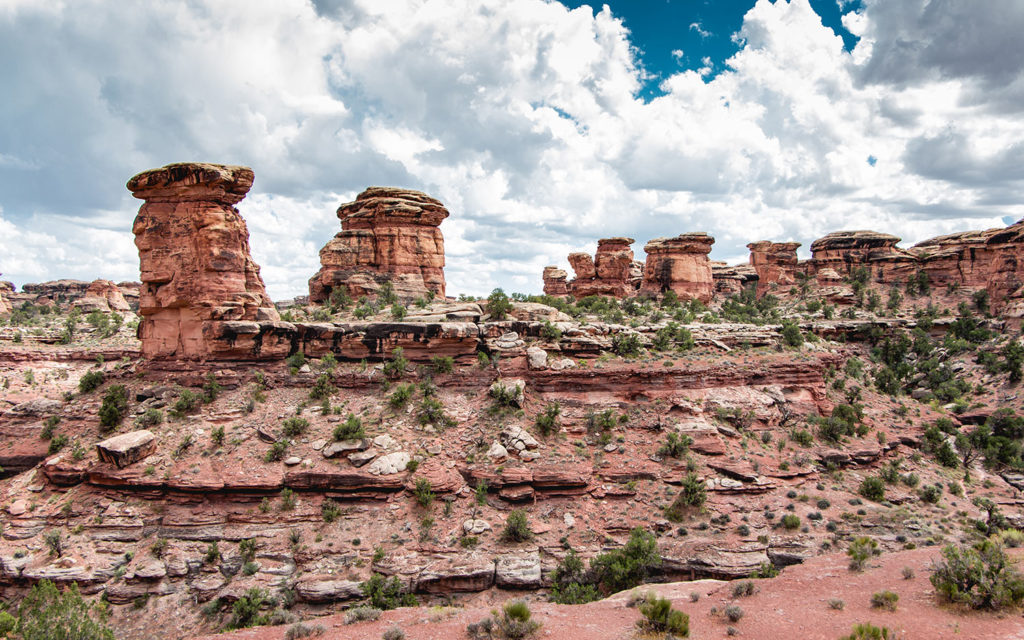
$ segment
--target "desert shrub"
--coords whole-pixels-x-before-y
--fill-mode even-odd
[[[930,580],[940,597],[950,602],[963,604],[975,609],[999,609],[1020,604],[1024,598],[1024,577],[1013,568],[1004,550],[998,543],[985,539],[972,546],[946,546],[942,551],[942,560],[932,566]]]
[[[800,518],[794,514],[785,514],[780,520],[781,526],[790,531],[798,529],[800,525]]]
[[[551,601],[561,604],[582,604],[600,599],[600,594],[595,585],[590,582],[590,577],[585,569],[582,560],[571,548],[552,574],[552,586],[549,597]]]
[[[164,422],[164,413],[160,410],[152,407],[147,409],[142,415],[137,418],[136,422],[138,426],[146,428],[156,426]]]
[[[345,620],[345,624],[351,624],[363,621],[374,621],[378,619],[382,612],[380,609],[368,606],[357,606],[346,611]]]
[[[432,356],[430,360],[432,369],[437,373],[442,374],[454,372],[454,359],[449,356]]]
[[[790,434],[791,439],[798,444],[805,447],[809,447],[813,445],[814,439],[813,435],[808,431],[804,429],[794,429]]]
[[[284,440],[279,440],[271,445],[271,447],[264,456],[264,462],[273,462],[282,460],[287,452],[288,442]]]
[[[500,288],[496,288],[490,294],[485,305],[485,311],[496,320],[503,320],[512,309],[513,305],[504,291]]]
[[[360,439],[365,438],[365,431],[361,419],[352,413],[349,413],[345,421],[337,424],[332,433],[333,439],[337,441]]]
[[[172,406],[170,413],[175,417],[179,418],[198,409],[202,403],[202,396],[198,393],[192,391],[188,389],[183,389],[179,395],[179,397]]]
[[[105,376],[103,372],[98,370],[88,372],[81,377],[79,381],[78,388],[81,393],[88,393],[99,387],[104,381]]]
[[[691,437],[672,432],[667,434],[665,443],[657,451],[658,455],[664,457],[681,458],[685,456],[693,442]]]
[[[675,521],[679,521],[689,509],[702,507],[706,501],[706,485],[695,473],[689,473],[683,478],[680,490],[671,504],[666,510],[666,516]]]
[[[541,337],[545,340],[553,342],[560,340],[562,336],[562,331],[549,321],[546,320],[541,330]]]
[[[433,502],[435,498],[435,494],[433,493],[430,481],[424,478],[418,478],[416,481],[414,491],[414,496],[417,503],[421,508],[428,508]]]
[[[227,625],[227,629],[238,629],[268,624],[270,620],[269,614],[260,613],[265,606],[273,606],[273,602],[266,591],[257,587],[251,587],[232,605],[232,616]]]
[[[284,636],[284,640],[299,640],[306,637],[323,635],[325,628],[321,625],[317,625],[309,626],[301,622],[291,625]]]
[[[304,433],[308,430],[310,423],[306,419],[295,416],[285,419],[282,423],[282,434],[290,438],[294,438]]]
[[[899,595],[889,590],[883,590],[872,595],[870,602],[872,608],[882,608],[891,611],[896,611]]]
[[[525,511],[517,509],[509,513],[506,520],[506,524],[501,536],[502,540],[508,542],[523,542],[533,539],[533,534],[529,527],[527,516]]]
[[[328,499],[321,504],[321,512],[323,521],[327,523],[332,523],[342,514],[342,510],[338,503],[332,500]]]
[[[885,497],[885,483],[882,478],[875,476],[870,476],[862,481],[858,491],[864,497],[873,501],[882,501]]]
[[[757,588],[751,580],[744,581],[738,582],[733,586],[732,595],[734,598],[751,596],[757,592]]]
[[[730,605],[725,608],[724,612],[726,617],[730,622],[735,623],[739,621],[744,615],[742,608],[737,605]]]
[[[852,571],[863,571],[871,557],[879,554],[878,543],[872,538],[865,536],[861,536],[852,541],[847,550],[847,554],[850,558],[849,569]]]
[[[632,530],[628,541],[622,548],[595,556],[591,562],[591,571],[595,582],[607,593],[617,592],[637,586],[645,580],[652,569],[661,565],[661,559],[654,534],[639,527]]]
[[[362,583],[361,588],[364,594],[368,598],[370,606],[382,610],[390,610],[400,607],[417,606],[418,602],[414,595],[408,592],[397,577],[386,578],[380,574],[374,573],[368,580]]]
[[[803,335],[798,325],[790,321],[784,321],[782,324],[781,332],[784,342],[789,346],[794,347],[798,347],[802,345],[804,341]]]
[[[64,434],[58,434],[53,436],[49,443],[48,450],[48,455],[53,455],[57,453],[66,446],[69,440],[68,436]]]
[[[505,603],[502,608],[502,614],[495,622],[502,637],[511,640],[516,640],[530,636],[540,627],[539,623],[531,619],[531,613],[527,604],[523,601],[519,600]]]
[[[202,388],[203,402],[207,403],[211,403],[218,397],[222,387],[217,381],[215,374],[212,372],[208,372],[205,378],[205,381]]]
[[[327,373],[322,373],[317,377],[313,387],[310,392],[310,398],[316,400],[323,400],[328,398],[336,391],[331,381],[331,376]]]
[[[549,436],[558,431],[560,427],[559,418],[561,411],[561,406],[556,402],[547,404],[544,409],[536,418],[535,423],[539,432],[544,436]]]
[[[383,374],[390,379],[396,379],[401,378],[404,374],[409,362],[404,356],[404,349],[400,347],[396,347],[392,352],[392,359],[385,363],[383,369]]]
[[[399,627],[395,626],[386,630],[382,635],[382,640],[405,640],[405,632]]]
[[[841,637],[839,640],[896,640],[896,634],[885,627],[879,628],[867,622],[862,624],[855,624],[850,635]]]
[[[412,396],[414,391],[414,386],[411,384],[398,384],[388,399],[388,403],[392,408],[397,409],[405,406],[408,401]]]
[[[933,504],[938,503],[941,498],[942,492],[942,484],[936,484],[934,485],[927,485],[921,489],[919,494],[922,501],[926,503]]]
[[[642,341],[639,334],[630,332],[619,332],[614,335],[612,341],[612,351],[617,355],[624,357],[635,357],[639,355],[642,348]]]
[[[104,431],[114,428],[122,422],[128,409],[128,400],[129,396],[127,388],[123,385],[118,384],[110,386],[104,395],[99,412],[100,424]]]
[[[104,616],[95,604],[89,604],[81,597],[76,583],[72,582],[68,588],[60,590],[50,581],[44,579],[32,587],[28,594],[19,605],[16,631],[21,640],[114,640],[114,633],[102,623]],[[10,621],[6,621],[4,626],[11,626]]]
[[[306,357],[302,351],[298,351],[286,358],[286,363],[293,374],[298,372],[299,369],[306,364]]]
[[[638,609],[644,618],[637,623],[641,628],[652,632],[669,634],[676,637],[689,637],[689,616],[683,612],[673,609],[669,600],[650,593],[645,601],[639,604]]]

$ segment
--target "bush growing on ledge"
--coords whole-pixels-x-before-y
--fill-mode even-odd
[[[364,594],[369,600],[370,606],[382,610],[390,610],[400,607],[418,606],[418,602],[414,595],[408,592],[397,577],[385,578],[382,574],[374,573],[368,580],[362,583],[361,588]]]
[[[430,360],[431,364],[431,367],[435,373],[442,374],[452,373],[454,370],[454,359],[449,356],[432,356]]]
[[[418,478],[415,483],[414,494],[415,500],[420,507],[425,509],[430,507],[435,498],[430,481],[424,478]]]
[[[507,518],[505,527],[501,535],[502,540],[508,542],[524,542],[533,539],[533,534],[529,527],[527,516],[525,511],[517,509],[511,512]]]
[[[28,594],[19,605],[16,631],[19,637],[25,640],[42,640],[66,638],[77,640],[114,640],[114,633],[102,623],[103,615],[97,606],[86,603],[81,596],[76,583],[72,582],[66,589],[60,590],[50,581],[44,579],[32,587]],[[12,626],[9,619],[4,626]],[[11,637],[6,632],[4,637]]]
[[[390,379],[400,379],[404,374],[409,362],[404,356],[404,349],[400,347],[396,347],[392,353],[392,359],[386,363],[383,368],[384,376]]]
[[[582,560],[571,548],[552,574],[552,586],[549,598],[552,602],[560,604],[582,604],[600,599],[600,594],[595,585],[591,582],[591,578],[585,569]]]
[[[897,603],[899,599],[898,594],[889,590],[885,590],[874,593],[871,598],[871,608],[883,608],[889,611],[895,611],[897,607]]]
[[[272,444],[271,449],[266,452],[264,459],[265,462],[270,462],[279,461],[283,459],[286,452],[287,452],[288,442],[284,440],[280,440]]]
[[[305,354],[301,351],[298,351],[286,358],[286,363],[292,375],[297,374],[299,370],[306,362]]]
[[[405,406],[405,405],[412,396],[414,391],[414,386],[411,384],[397,384],[394,391],[389,397],[388,402],[392,408],[397,409]]]
[[[661,559],[654,534],[639,527],[632,530],[628,541],[622,548],[599,555],[593,558],[590,565],[593,578],[605,593],[613,593],[634,587],[644,582],[652,569],[661,565]]]
[[[124,416],[128,409],[128,389],[123,385],[118,384],[110,386],[104,395],[99,412],[100,424],[103,430],[107,431],[119,425],[123,420]]]
[[[780,524],[786,529],[792,531],[798,529],[800,525],[800,518],[794,514],[785,514],[780,520]]]
[[[657,454],[662,457],[683,458],[689,450],[689,447],[693,444],[693,440],[689,436],[676,433],[669,433],[666,438],[666,442],[657,450]]]
[[[642,340],[639,334],[631,332],[619,332],[614,335],[612,341],[612,351],[617,355],[621,357],[634,357],[639,356],[642,348]]]
[[[666,517],[676,522],[681,521],[688,510],[701,508],[706,503],[706,485],[695,473],[688,473],[682,481],[680,490],[669,507],[665,511]]]
[[[560,428],[559,416],[561,412],[561,406],[556,402],[546,405],[544,409],[536,418],[535,423],[539,432],[544,436],[549,436],[557,432]]]
[[[306,432],[310,425],[310,423],[306,419],[298,417],[291,417],[284,420],[282,424],[282,433],[289,438],[294,438]]]
[[[335,441],[361,439],[365,437],[365,431],[363,427],[361,419],[352,413],[349,413],[345,421],[337,425],[332,432],[332,436]]]
[[[942,560],[933,566],[930,580],[940,597],[947,601],[966,605],[974,609],[989,609],[996,610],[1017,605],[1024,601],[1024,577],[1014,569],[1003,549],[998,543],[986,538],[973,546],[947,546],[942,551]]]
[[[784,342],[789,346],[794,347],[798,347],[802,345],[804,341],[803,335],[799,327],[796,323],[789,321],[783,321],[781,331]]]
[[[194,411],[200,407],[202,403],[202,396],[199,394],[188,389],[183,389],[180,393],[179,397],[175,402],[170,411],[171,415],[177,418],[181,418],[185,415]]]
[[[317,377],[313,387],[310,392],[309,397],[314,400],[323,400],[328,398],[336,391],[331,382],[331,376],[327,373],[322,373]]]
[[[485,305],[485,311],[495,320],[503,320],[513,308],[512,302],[501,288],[496,288],[490,294]]]
[[[79,380],[78,388],[81,393],[88,393],[99,387],[104,381],[104,372],[97,370],[87,372]]]

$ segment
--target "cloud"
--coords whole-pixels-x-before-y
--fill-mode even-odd
[[[733,57],[665,76],[658,98],[638,98],[646,78],[639,55],[642,46],[610,10],[574,9],[546,0],[269,0],[114,5],[97,0],[63,3],[23,1],[0,6],[0,56],[20,63],[0,67],[6,97],[0,108],[0,271],[17,282],[63,277],[137,278],[130,225],[139,204],[122,187],[131,174],[171,162],[192,159],[251,165],[257,173],[254,189],[238,207],[249,222],[252,250],[273,297],[300,295],[318,266],[317,250],[340,228],[333,210],[370,184],[419,188],[444,201],[453,215],[444,223],[449,291],[484,294],[494,287],[539,292],[543,265],[561,264],[570,250],[593,250],[600,236],[635,236],[637,253],[652,238],[703,229],[717,238],[712,258],[743,258],[747,241],[762,239],[809,241],[838,228],[878,228],[913,240],[1024,216],[1018,197],[1024,132],[1018,113],[1024,92],[1018,42],[1020,9],[1012,2],[971,3],[948,0],[868,1],[842,18],[859,42],[851,53],[804,0],[757,1],[734,38],[743,46]]]
[[[698,35],[702,38],[706,38],[713,34],[703,28],[700,22],[694,22],[689,25],[689,31],[696,31]]]

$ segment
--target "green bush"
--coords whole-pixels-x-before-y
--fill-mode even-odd
[[[172,406],[170,413],[174,416],[179,418],[198,409],[202,403],[202,396],[198,393],[192,391],[188,389],[183,389],[178,398]]]
[[[855,624],[850,635],[841,637],[839,640],[897,640],[896,634],[885,627],[880,628],[876,627],[869,623]]]
[[[552,586],[549,597],[551,601],[561,604],[582,604],[600,599],[600,593],[595,584],[591,582],[591,577],[585,569],[582,561],[574,550],[570,549],[566,555],[558,565],[552,574]]]
[[[677,637],[689,637],[689,616],[683,612],[673,609],[669,600],[651,593],[638,607],[643,619],[637,623],[643,629],[657,633],[665,633]]]
[[[383,371],[386,378],[393,379],[399,379],[404,375],[409,362],[404,356],[404,349],[400,347],[396,347],[392,352],[392,359],[384,364]]]
[[[414,496],[417,503],[421,508],[428,508],[433,502],[435,498],[430,481],[424,478],[418,478],[415,483]]]
[[[694,473],[689,473],[683,478],[680,490],[671,504],[666,510],[666,517],[675,521],[680,521],[688,510],[698,509],[706,503],[706,484]]]
[[[349,413],[345,421],[336,425],[331,435],[335,441],[352,440],[365,438],[365,431],[361,419],[352,413]]]
[[[217,398],[222,388],[220,384],[218,383],[215,374],[212,372],[207,373],[203,387],[203,403],[211,403]]]
[[[612,341],[612,351],[617,355],[621,357],[634,357],[639,356],[643,345],[642,340],[639,334],[631,332],[619,332],[614,335]]]
[[[544,436],[549,436],[557,432],[560,428],[559,416],[562,410],[558,402],[547,404],[543,411],[536,416],[535,423],[539,432]]]
[[[653,569],[661,565],[661,559],[654,534],[639,527],[632,530],[628,541],[622,548],[595,556],[591,562],[591,569],[593,580],[606,593],[613,593],[634,587],[642,583]]]
[[[298,436],[306,432],[310,425],[309,421],[300,417],[295,416],[285,419],[282,423],[282,432],[286,437],[293,438]]]
[[[431,367],[435,373],[442,374],[452,373],[454,370],[454,359],[449,356],[432,356],[430,361],[431,363]]]
[[[272,606],[273,602],[269,597],[266,591],[256,587],[251,587],[232,605],[232,616],[227,625],[228,630],[237,629],[266,625],[270,622],[270,615],[260,611],[266,606]]]
[[[513,601],[503,604],[502,615],[495,621],[501,637],[511,640],[517,640],[530,636],[540,627],[539,623],[531,619],[531,613],[527,604],[522,601]]]
[[[283,459],[287,451],[288,446],[288,442],[284,440],[280,440],[272,444],[271,448],[266,453],[264,457],[264,462],[270,462],[279,461]]]
[[[323,400],[328,398],[335,393],[335,389],[332,383],[330,374],[326,373],[321,373],[315,380],[314,385],[309,394],[311,399],[316,400]]]
[[[786,514],[780,519],[780,523],[785,529],[790,530],[795,530],[799,528],[801,522],[799,517],[794,514]]]
[[[533,539],[533,534],[529,527],[526,511],[517,509],[510,512],[506,520],[506,524],[501,536],[502,540],[508,542],[523,542]]]
[[[76,583],[72,582],[68,588],[61,591],[50,581],[44,579],[32,587],[28,594],[19,605],[18,612],[17,632],[22,640],[114,640],[114,633],[101,622],[103,616],[96,606],[86,603],[80,595]]]
[[[858,491],[864,497],[870,500],[878,502],[884,500],[885,496],[885,483],[882,478],[875,476],[870,476],[862,481]]]
[[[1017,605],[1024,601],[1024,578],[1013,566],[1000,545],[986,538],[973,546],[947,546],[942,551],[942,560],[933,566],[930,581],[940,596],[947,601],[966,605],[974,609],[991,609],[996,610]]]
[[[514,307],[508,297],[501,288],[496,288],[490,294],[485,305],[485,311],[495,320],[503,320]]]
[[[117,384],[108,388],[103,398],[99,411],[100,425],[104,431],[110,430],[120,424],[123,420],[128,408],[128,400],[129,396],[127,388],[123,385]]]
[[[388,403],[392,408],[397,409],[405,406],[408,401],[412,396],[414,391],[414,385],[410,384],[398,384],[388,399]]]
[[[325,523],[332,523],[342,514],[342,510],[338,503],[327,498],[321,505],[322,518]]]
[[[545,320],[542,328],[541,329],[541,337],[545,340],[552,342],[555,342],[561,339],[562,335],[562,331],[549,321]]]
[[[804,341],[803,335],[799,327],[796,323],[789,321],[784,321],[782,324],[781,333],[785,344],[792,347],[798,347],[802,345]]]
[[[368,598],[370,606],[382,610],[389,610],[401,607],[417,606],[418,602],[414,595],[408,592],[397,577],[386,578],[380,574],[374,573],[368,580],[362,583],[361,588],[364,594]]]
[[[847,554],[850,558],[849,569],[852,571],[863,571],[871,557],[879,554],[878,543],[872,538],[865,536],[861,536],[852,541],[847,550]]]
[[[899,595],[889,590],[883,590],[872,595],[870,603],[872,608],[883,608],[890,611],[896,611]]]
[[[88,393],[99,387],[104,381],[105,376],[103,372],[98,370],[90,371],[83,375],[79,381],[78,388],[81,393]]]
[[[667,436],[664,444],[658,449],[657,454],[663,457],[669,457],[678,459],[685,457],[694,441],[688,436],[679,434],[671,431]]]

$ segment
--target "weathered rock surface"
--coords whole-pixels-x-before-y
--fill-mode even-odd
[[[704,233],[686,233],[673,238],[660,238],[652,240],[644,247],[647,257],[643,272],[642,291],[653,295],[660,295],[669,290],[673,291],[683,300],[695,299],[706,303],[711,300],[714,290],[714,285],[710,263],[708,256],[715,239]]]
[[[135,220],[133,228],[140,257],[141,280],[139,337],[145,357],[212,358],[229,356],[236,347],[235,341],[225,340],[219,325],[227,321],[278,321],[279,317],[265,290],[258,266],[250,256],[247,228],[234,204],[242,200],[252,184],[254,176],[251,168],[197,163],[180,163],[138,174],[126,185],[136,198],[145,200]]]
[[[115,465],[120,469],[146,457],[155,451],[157,442],[156,436],[148,430],[139,430],[115,436],[96,444],[97,453],[100,459]]]
[[[599,239],[597,251],[593,257],[589,254],[580,252],[569,254],[568,259],[577,277],[567,283],[568,292],[578,299],[592,295],[610,296],[620,298],[635,294],[639,286],[641,278],[641,264],[635,261],[630,245],[635,241],[631,238],[617,237]],[[561,275],[554,272],[562,270],[556,270],[549,272],[546,268],[545,273],[550,273],[553,279]],[[558,286],[553,280],[552,289],[556,290]]]
[[[449,214],[442,203],[418,191],[383,187],[371,187],[358,195],[356,201],[339,206],[337,213],[343,229],[320,250],[321,269],[309,282],[311,302],[321,303],[327,300],[334,289],[343,287],[351,297],[376,294],[385,281],[391,281],[398,296],[406,301],[431,293],[443,297],[445,293],[443,237],[438,227]]]
[[[761,296],[773,288],[788,288],[797,282],[796,278],[798,271],[798,259],[796,251],[800,244],[796,242],[777,242],[761,241],[748,244],[750,251],[750,263],[756,271],[758,279],[757,295]]]
[[[132,309],[117,285],[110,281],[98,279],[92,282],[82,297],[74,301],[73,306],[87,313],[92,311],[111,312],[126,312]]]
[[[546,266],[543,272],[543,292],[547,295],[562,297],[567,296],[569,292],[567,284],[568,278],[568,274],[565,270],[561,269],[556,266]]]

